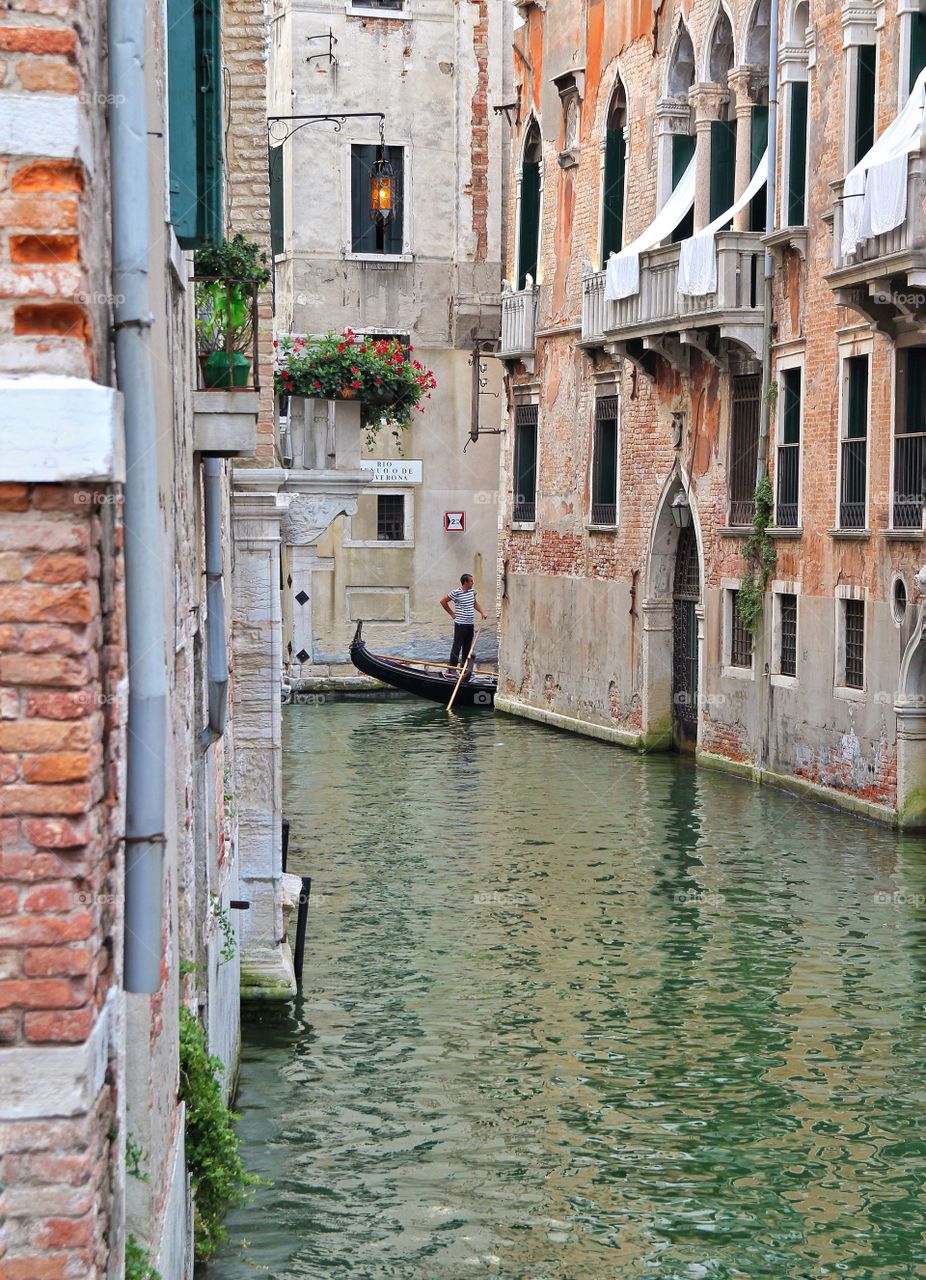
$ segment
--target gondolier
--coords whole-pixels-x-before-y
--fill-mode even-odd
[[[449,666],[454,668],[459,658],[465,664],[473,644],[475,624],[475,612],[479,612],[485,621],[488,616],[476,598],[473,575],[463,573],[460,579],[460,586],[441,598],[440,603],[442,607],[454,620],[454,631]]]

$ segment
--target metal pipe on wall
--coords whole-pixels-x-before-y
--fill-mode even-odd
[[[224,734],[227,720],[228,661],[223,576],[221,528],[223,481],[223,463],[218,457],[206,457],[203,461],[204,487],[205,560],[207,591],[207,654],[208,714],[207,743],[217,740]]]
[[[769,25],[769,100],[768,123],[768,174],[766,192],[766,236],[775,231],[777,192],[778,77],[779,0],[771,0]],[[756,481],[757,485],[768,473],[768,451],[770,434],[771,400],[769,394],[771,374],[772,281],[774,273],[774,259],[770,249],[766,245],[764,259],[764,308],[762,382],[762,397],[758,446]]]

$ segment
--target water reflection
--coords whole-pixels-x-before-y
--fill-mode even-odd
[[[283,1023],[252,1026],[246,1034],[240,1101],[247,1164],[274,1183],[228,1223],[235,1243],[211,1269],[217,1278],[452,1277],[480,1274],[528,1278],[920,1276],[926,1218],[923,1107],[926,1090],[923,969],[926,874],[921,844],[792,797],[695,769],[686,760],[644,758],[501,717],[395,703],[289,709],[287,807],[292,823],[290,869],[314,876],[304,1000]]]

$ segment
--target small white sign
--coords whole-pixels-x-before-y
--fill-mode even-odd
[[[373,472],[373,482],[377,484],[387,483],[410,484],[420,484],[422,480],[422,461],[405,459],[375,460],[362,460],[360,464],[361,469]]]

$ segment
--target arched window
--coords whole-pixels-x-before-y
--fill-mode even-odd
[[[602,264],[606,264],[609,254],[619,252],[623,246],[626,152],[625,130],[627,123],[626,96],[622,85],[619,80],[611,99],[606,128],[604,176],[602,212]]]
[[[768,147],[768,76],[770,0],[757,0],[751,16],[746,43],[746,62],[749,67],[754,104],[751,111],[750,128],[750,178]],[[766,227],[766,215],[767,185],[763,185],[752,201],[749,212],[748,230],[764,231]]]
[[[522,162],[518,235],[518,258],[517,287],[520,291],[526,287],[528,275],[536,282],[539,244],[542,145],[540,131],[536,120],[531,120],[525,139]]]
[[[711,222],[734,204],[735,195],[736,124],[735,114],[728,103],[725,117],[711,122],[710,207],[709,215]],[[708,76],[711,81],[726,90],[728,86],[728,76],[734,62],[734,44],[731,24],[725,10],[720,8],[709,42]]]
[[[785,46],[781,54],[780,70],[783,87],[783,151],[782,164],[783,184],[781,204],[782,225],[796,227],[806,226],[808,82],[807,34],[809,26],[809,8],[806,0],[799,0],[792,10],[788,24]]]
[[[683,102],[687,108],[689,92],[695,80],[695,60],[692,41],[683,21],[679,27],[669,61],[666,86],[667,98]],[[685,132],[672,132],[671,137],[671,191],[677,186],[694,156],[695,140],[689,126]],[[693,209],[687,213],[673,233],[672,241],[680,241],[693,233]]]

